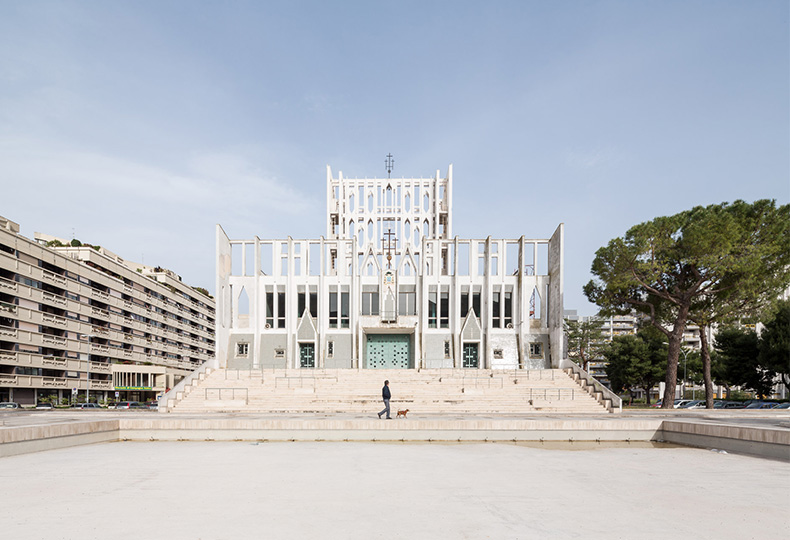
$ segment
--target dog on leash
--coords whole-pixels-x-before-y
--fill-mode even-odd
[[[409,411],[409,409],[404,409],[406,410],[398,410],[396,417],[396,418],[400,418],[401,417],[406,418]]]

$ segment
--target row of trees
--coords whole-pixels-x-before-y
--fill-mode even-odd
[[[790,391],[790,301],[781,301],[759,336],[752,328],[730,327],[720,329],[716,334],[714,348],[711,352],[711,377],[716,384],[727,387],[728,393],[733,385],[751,390],[760,395],[769,395],[777,379]],[[599,342],[594,352],[607,361],[606,371],[612,387],[617,392],[638,388],[643,389],[650,403],[650,390],[666,376],[668,342],[664,334],[649,326],[639,330],[638,334],[615,336],[611,343]],[[683,350],[683,377],[696,384],[704,383],[704,370],[701,356],[698,351]],[[588,323],[595,333],[596,320],[592,319]],[[578,353],[577,346],[570,347]],[[600,319],[596,323],[600,329]]]
[[[705,330],[712,325],[725,325],[740,321],[758,320],[774,308],[776,300],[790,285],[790,204],[778,207],[773,200],[760,200],[750,204],[740,201],[696,208],[634,226],[622,237],[614,239],[596,252],[591,271],[595,277],[584,288],[585,296],[601,308],[601,315],[627,314],[635,310],[658,332],[664,335],[667,341],[663,406],[671,409],[675,396],[679,357],[684,332],[688,323],[697,324],[701,329],[701,359],[707,406],[713,407],[713,385],[710,347]]]

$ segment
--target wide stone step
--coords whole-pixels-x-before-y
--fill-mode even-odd
[[[195,381],[175,400],[169,401],[170,409],[179,412],[219,411],[278,412],[351,412],[366,414],[381,407],[380,387],[383,379],[390,379],[394,397],[392,408],[407,408],[427,413],[455,412],[486,413],[512,413],[555,410],[559,411],[602,412],[607,409],[590,392],[561,370],[497,371],[491,370],[321,370],[296,373],[284,370],[262,371],[220,370],[214,371]]]

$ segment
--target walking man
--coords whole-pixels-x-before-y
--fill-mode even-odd
[[[384,404],[384,408],[381,412],[377,413],[380,420],[383,414],[386,413],[386,419],[391,419],[390,410],[390,405],[391,393],[389,387],[389,381],[385,379],[384,383],[384,387],[382,389],[382,397]]]

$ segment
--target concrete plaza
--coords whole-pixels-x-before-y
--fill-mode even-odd
[[[401,538],[416,539],[445,538],[614,539],[714,537],[718,539],[785,538],[790,534],[790,463],[683,447],[635,445],[587,450],[551,450],[505,443],[439,444],[435,443],[249,442],[110,442],[0,458],[0,475],[5,491],[0,527],[3,538],[222,539],[253,538]]]

